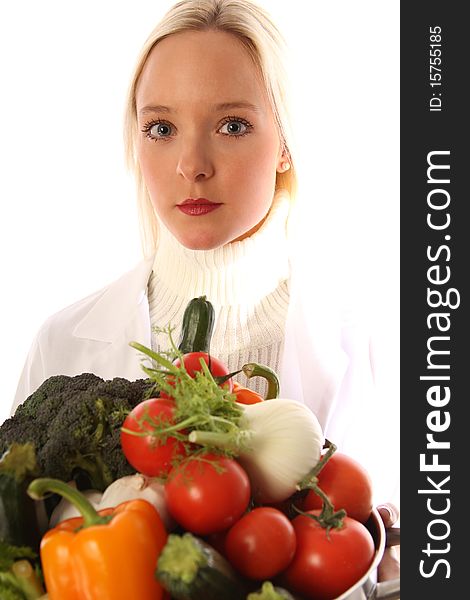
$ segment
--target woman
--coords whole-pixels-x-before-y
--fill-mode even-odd
[[[368,339],[351,319],[345,320],[330,297],[308,298],[302,289],[301,259],[292,253],[288,231],[293,217],[296,183],[295,154],[291,138],[282,65],[282,39],[265,12],[245,0],[186,0],[174,6],[149,36],[139,57],[129,92],[126,120],[126,145],[129,162],[136,177],[145,260],[119,280],[51,317],[37,334],[19,383],[13,410],[49,376],[60,373],[72,375],[91,370],[105,379],[117,376],[135,379],[143,376],[138,359],[128,343],[133,340],[165,350],[168,339],[157,329],[172,323],[178,331],[188,300],[204,293],[213,304],[217,318],[210,351],[234,371],[247,361],[267,364],[279,373],[283,395],[308,403],[319,419],[327,437],[366,465],[370,447],[364,448],[363,438],[376,411]],[[320,289],[329,290],[323,280]]]

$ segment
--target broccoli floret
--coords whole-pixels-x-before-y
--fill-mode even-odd
[[[146,378],[132,382],[122,378],[105,380],[88,372],[72,377],[62,375],[50,377],[18,407],[14,416],[4,422],[0,429],[0,456],[13,442],[22,443],[31,442],[35,446],[40,475],[68,481],[72,479],[85,478],[89,487],[102,491],[114,480],[136,472],[124,457],[120,442],[120,429],[126,416],[134,406],[151,395],[155,383]]]

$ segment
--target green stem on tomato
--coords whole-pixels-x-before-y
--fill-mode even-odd
[[[265,400],[276,398],[278,398],[280,393],[280,384],[279,379],[274,370],[266,366],[255,363],[250,363],[243,365],[242,370],[248,379],[255,376],[260,376],[266,379],[268,385]]]
[[[328,448],[326,453],[322,455],[319,461],[296,486],[298,491],[309,489],[313,489],[313,486],[316,486],[318,479],[318,475],[328,461],[337,449],[337,446],[328,440],[327,439],[325,444]]]
[[[306,490],[311,490],[321,498],[322,502],[322,509],[320,515],[317,516],[300,510],[294,504],[293,507],[296,512],[313,519],[329,531],[332,527],[337,528],[342,527],[346,512],[343,508],[336,511],[334,506],[327,495],[318,485],[318,475],[322,469],[337,449],[336,445],[326,439],[325,445],[328,449],[315,466],[297,486],[297,491]]]
[[[346,511],[343,509],[336,511],[326,495],[324,493],[322,498],[325,498],[321,512],[318,516],[309,512],[303,511],[294,505],[292,507],[297,513],[312,519],[319,523],[322,527],[326,529],[328,533],[331,528],[339,529],[343,526],[344,520],[347,515]],[[314,491],[320,495],[321,490],[318,488]]]
[[[221,385],[233,377],[243,371],[240,369],[236,371],[235,371],[223,376],[213,376],[214,381],[219,385]]]

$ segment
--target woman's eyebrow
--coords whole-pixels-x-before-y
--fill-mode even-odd
[[[237,109],[246,109],[250,110],[254,112],[258,112],[262,109],[259,106],[245,101],[234,101],[228,102],[219,103],[212,106],[215,111],[223,111]],[[165,113],[178,112],[169,106],[157,104],[155,105],[148,105],[139,110],[139,114],[142,115],[150,113]]]
[[[237,109],[242,108],[251,110],[255,112],[258,112],[262,109],[258,106],[249,102],[243,101],[236,101],[234,102],[226,102],[215,105],[214,109],[218,111],[225,110]]]
[[[171,108],[167,106],[161,105],[147,105],[140,109],[139,112],[141,115],[149,113],[168,113],[172,112]]]

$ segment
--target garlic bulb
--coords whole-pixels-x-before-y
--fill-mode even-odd
[[[75,507],[75,506],[63,497],[52,512],[49,521],[49,528],[55,527],[56,525],[65,520],[74,517],[80,517],[80,512]],[[102,493],[96,490],[87,490],[81,492],[91,503],[96,509],[99,509],[99,505],[102,495]],[[75,481],[71,481],[67,484],[76,489],[76,485]]]
[[[123,502],[139,498],[144,499],[151,503],[157,510],[168,532],[175,527],[175,523],[168,512],[165,498],[164,487],[161,483],[156,480],[139,473],[137,473],[116,480],[107,487],[102,496],[98,509],[114,507]]]
[[[283,501],[295,492],[297,485],[319,461],[324,442],[323,432],[316,416],[306,405],[293,400],[277,398],[250,405],[239,404],[243,412],[238,439],[234,440],[229,434],[198,431],[192,431],[189,436],[189,441],[199,444],[227,449],[235,452],[238,461],[244,468],[249,476],[252,487],[252,495],[259,503],[270,503]]]
[[[147,477],[137,472],[136,474],[122,477],[114,481],[107,487],[103,493],[93,490],[87,490],[82,492],[97,510],[114,507],[125,501],[141,498],[146,500],[154,506],[158,512],[168,532],[176,526],[167,509],[163,485],[152,478]],[[53,511],[49,523],[49,527],[53,527],[64,520],[73,517],[80,516],[78,510],[68,501],[63,497]],[[75,482],[69,482],[69,485],[76,487]]]

